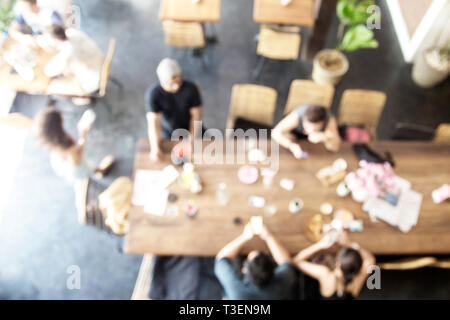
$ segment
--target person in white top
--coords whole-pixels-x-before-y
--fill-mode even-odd
[[[70,96],[87,97],[99,90],[100,78],[102,66],[104,62],[104,55],[94,42],[82,31],[75,29],[69,29],[65,30],[63,27],[54,24],[50,28],[46,29],[43,36],[39,38],[38,44],[49,52],[57,52],[53,59],[48,62],[44,71],[47,76],[53,78],[47,90],[53,94]]]
[[[50,150],[52,167],[57,175],[65,179],[68,183],[72,184],[79,180],[88,178],[94,172],[98,177],[102,177],[112,165],[115,159],[111,156],[105,157],[96,169],[91,169],[84,158],[84,154],[87,138],[90,132],[95,115],[90,120],[87,124],[82,122],[88,117],[83,116],[78,125],[78,140],[75,139],[66,132],[64,128],[62,114],[55,108],[50,106],[41,110],[36,116],[33,121],[33,132],[34,136],[39,142]]]
[[[42,34],[43,30],[49,27],[53,24],[64,25],[63,19],[59,13],[49,8],[43,8],[39,6],[36,0],[18,0],[16,6],[17,17],[10,25],[8,32],[11,37],[25,45],[36,47],[36,35]]]

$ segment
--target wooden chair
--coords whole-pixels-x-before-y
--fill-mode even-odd
[[[164,36],[166,44],[178,48],[201,48],[205,47],[206,42],[205,40],[204,31],[200,23],[194,22],[163,21],[163,26]]]
[[[254,72],[254,78],[258,77],[262,71],[266,58],[277,60],[295,60],[298,58],[300,45],[301,41],[301,37],[299,33],[300,29],[297,27],[280,27],[278,28],[267,25],[262,25],[260,29],[259,38],[257,48],[257,54],[261,57]]]
[[[319,84],[311,80],[293,80],[291,84],[287,101],[286,106],[284,112],[285,115],[290,113],[298,106],[304,104],[313,104],[322,106],[328,109],[331,108],[335,90],[333,85],[327,84]]]
[[[376,129],[383,109],[386,101],[386,95],[384,92],[369,90],[349,89],[344,91],[339,108],[339,112],[338,121],[340,125],[344,124],[349,125],[363,125],[371,134],[374,139],[376,139]]]
[[[439,260],[434,257],[423,257],[419,258],[406,258],[391,262],[378,263],[379,267],[384,270],[410,270],[422,268],[427,267],[434,267],[448,269],[450,268],[450,259],[445,259]]]
[[[435,132],[434,142],[442,142],[449,143],[450,141],[450,123],[443,123],[438,126]]]
[[[240,118],[268,126],[273,126],[273,119],[276,106],[277,94],[275,89],[263,86],[250,84],[238,84],[233,86],[232,91],[228,119],[226,128],[230,129],[234,128],[234,125],[237,118]]]
[[[131,300],[151,300],[149,297],[149,292],[151,283],[153,268],[153,254],[147,254],[143,256],[134,290],[132,295]]]
[[[112,77],[111,76],[111,68],[116,46],[116,40],[115,38],[111,38],[109,42],[108,50],[104,62],[102,66],[100,78],[99,91],[96,97],[103,97],[106,95],[106,91],[109,80],[110,80],[115,83],[121,88],[124,86],[119,82],[119,81]]]

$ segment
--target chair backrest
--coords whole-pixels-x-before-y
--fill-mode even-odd
[[[115,38],[111,38],[109,42],[109,46],[108,49],[107,54],[103,63],[100,77],[99,92],[98,96],[101,97],[105,96],[109,78],[111,70],[111,67],[115,51],[116,43],[116,42]]]
[[[291,84],[287,101],[285,109],[283,114],[287,114],[293,111],[297,106],[305,104],[313,104],[322,106],[328,109],[331,108],[335,90],[331,84],[320,84],[315,82],[311,80],[293,80]]]
[[[259,85],[247,84],[238,84],[233,86],[232,90],[229,114],[227,124],[227,128],[232,128],[234,124],[234,120],[237,118],[241,118],[252,121],[272,127],[274,114],[276,106],[277,93],[275,89],[268,87]]]
[[[439,125],[436,130],[435,133],[434,141],[437,142],[443,142],[450,143],[450,123],[445,123]]]
[[[356,125],[363,125],[371,134],[374,139],[376,138],[376,129],[386,101],[386,94],[380,91],[353,89],[349,89],[344,91],[340,104],[338,120],[339,124]]]
[[[285,32],[279,31],[263,25],[260,30],[258,43],[257,50],[257,54],[271,59],[282,60],[296,60],[298,57],[301,39],[300,34],[295,32]]]
[[[203,29],[200,23],[196,22],[189,22],[167,21],[163,21],[163,26],[164,36],[166,44],[172,46],[180,48],[201,48],[205,46],[205,38]]]

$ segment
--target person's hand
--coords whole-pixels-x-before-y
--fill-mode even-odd
[[[289,149],[296,159],[301,159],[303,152],[303,151],[300,146],[300,145],[296,143],[292,143]]]
[[[155,150],[151,150],[149,156],[151,160],[151,161],[158,162],[156,161],[161,161],[162,157],[162,153],[160,149],[153,149]]]
[[[324,141],[325,136],[324,135],[322,132],[313,132],[308,135],[308,140],[312,143],[316,144],[320,142]]]
[[[30,35],[25,35],[21,38],[20,42],[24,45],[28,47],[33,49],[37,49],[39,47],[37,42],[34,36]]]
[[[338,237],[337,242],[339,244],[342,246],[351,246],[351,242],[349,238],[347,233],[345,232],[341,232]]]
[[[325,234],[322,239],[318,242],[318,245],[323,249],[328,249],[334,245],[335,243],[331,237],[329,235]]]
[[[91,128],[92,127],[84,128],[79,127],[78,129],[78,133],[79,137],[80,137],[86,140],[90,132]]]
[[[250,223],[248,223],[245,227],[243,232],[242,235],[243,238],[248,241],[248,240],[252,239],[254,235],[253,230]]]
[[[261,231],[261,232],[260,236],[262,240],[266,241],[270,235],[271,234],[267,227],[263,224]]]

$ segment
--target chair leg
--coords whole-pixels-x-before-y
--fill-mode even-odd
[[[258,59],[257,65],[256,66],[253,72],[253,77],[254,79],[258,78],[261,74],[266,61],[266,58],[262,56],[261,55]]]
[[[214,24],[212,23],[211,22],[210,27],[211,32],[209,36],[206,35],[206,26],[205,29],[205,39],[208,44],[213,44],[218,43],[218,38],[216,29]]]

